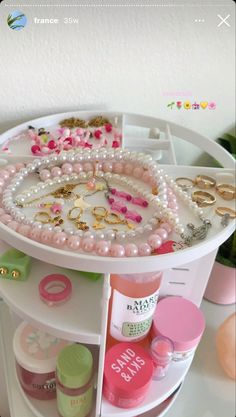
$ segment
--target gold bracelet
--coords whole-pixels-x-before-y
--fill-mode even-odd
[[[216,198],[211,194],[207,192],[201,191],[196,191],[192,193],[192,200],[197,203],[199,207],[204,207],[212,205],[216,202]]]
[[[195,185],[202,189],[209,189],[215,187],[216,183],[215,179],[209,176],[205,175],[197,175],[194,182],[195,182]]]

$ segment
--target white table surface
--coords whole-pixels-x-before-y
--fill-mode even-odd
[[[235,381],[227,377],[220,365],[217,358],[215,343],[215,339],[216,331],[220,324],[231,314],[235,311],[235,305],[227,306],[217,305],[203,299],[201,308],[205,315],[207,323],[205,332],[197,351],[192,365],[186,378],[182,389],[173,406],[165,415],[165,417],[235,417],[236,413],[235,404]]]

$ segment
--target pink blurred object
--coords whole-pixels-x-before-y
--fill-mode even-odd
[[[219,304],[225,305],[232,304],[236,302],[236,272],[235,268],[223,265],[216,261],[214,264],[206,289],[204,296],[204,298],[214,303]]]
[[[236,314],[234,313],[228,317],[218,329],[216,337],[216,345],[219,362],[226,373],[228,377],[233,378],[231,379],[236,379],[236,360],[235,356],[236,356],[235,346],[236,342],[235,335],[235,328]]]

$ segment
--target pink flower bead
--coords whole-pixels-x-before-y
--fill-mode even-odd
[[[62,205],[57,203],[55,203],[51,206],[50,210],[51,212],[57,215],[57,214],[61,213],[62,209]]]
[[[13,165],[8,165],[6,168],[6,170],[11,174],[9,175],[14,175],[16,172],[16,167]]]
[[[48,230],[45,230],[41,231],[41,234],[39,238],[40,242],[47,245],[48,243],[49,245],[52,241],[52,237],[53,239],[54,233],[52,231]]]
[[[62,175],[62,171],[61,168],[57,167],[53,167],[51,171],[51,174],[53,178],[56,177],[60,177]]]
[[[133,172],[133,176],[138,179],[141,179],[144,173],[144,171],[142,167],[137,167],[135,168],[134,168]]]
[[[95,250],[97,255],[102,256],[108,256],[109,254],[110,247],[110,243],[106,241],[100,241],[96,243],[96,245]]]
[[[79,249],[80,245],[80,237],[75,235],[74,236],[70,236],[67,242],[67,244],[68,248],[75,251]]]
[[[58,232],[54,233],[54,234],[52,238],[52,242],[55,246],[59,247],[63,247],[66,243],[67,239],[67,234],[63,232]]]
[[[33,145],[31,148],[31,152],[35,155],[39,154],[41,151],[41,149],[39,145]]]
[[[3,180],[8,180],[10,176],[10,173],[6,170],[0,170],[0,178],[5,179]]]
[[[131,243],[130,243],[125,246],[125,255],[128,257],[134,257],[138,255],[138,248],[135,244]]]
[[[120,162],[116,162],[115,164],[114,162],[113,168],[113,172],[117,174],[121,174],[123,171],[123,164]]]
[[[159,228],[157,228],[154,232],[154,234],[156,234],[161,237],[163,241],[167,239],[168,235],[168,233],[166,229],[161,227]]]
[[[111,123],[108,123],[104,125],[106,132],[109,133],[111,132],[113,127]]]
[[[138,247],[138,254],[141,256],[149,256],[151,254],[152,250],[149,244],[147,243],[141,243]]]
[[[13,230],[16,231],[17,231],[18,227],[19,227],[19,223],[16,221],[12,220],[12,221],[8,223],[8,227]]]
[[[150,235],[147,242],[151,247],[152,249],[156,249],[160,247],[162,244],[162,239],[159,235],[155,234],[151,234],[153,235]]]
[[[5,183],[4,179],[2,178],[0,178],[0,187],[3,187]]]
[[[10,222],[12,221],[12,217],[8,214],[3,214],[0,219],[2,223],[6,225]]]
[[[93,164],[89,162],[86,162],[85,164],[84,162],[83,169],[85,172],[89,172],[94,170]]]
[[[25,167],[24,163],[16,163],[16,165],[15,166],[17,171],[18,171]]]
[[[28,225],[20,225],[18,229],[18,233],[20,233],[22,235],[26,237],[30,237],[29,236],[31,229],[32,228]]]
[[[151,179],[151,175],[150,175],[149,171],[146,170],[146,172],[145,170],[142,176],[142,180],[146,183],[149,183]]]
[[[117,140],[113,140],[112,144],[112,148],[119,148],[120,146],[120,142]]]
[[[161,225],[161,229],[162,228],[166,230],[168,234],[170,234],[172,230],[172,228],[169,223],[164,222],[166,223],[161,223],[160,227]]]
[[[73,171],[78,174],[82,172],[83,171],[83,167],[82,164],[78,163],[75,163],[73,167]]]
[[[94,131],[94,136],[96,139],[100,139],[102,135],[102,131],[99,129],[98,129]]]
[[[110,162],[107,161],[103,163],[103,171],[106,172],[112,172],[113,166],[114,165]]]
[[[50,171],[46,169],[44,169],[40,172],[39,176],[41,180],[45,182],[47,179],[50,179],[51,175]]]
[[[56,142],[54,140],[50,140],[48,143],[48,147],[50,150],[54,150],[57,146]]]
[[[62,165],[62,170],[63,174],[68,175],[69,175],[73,172],[73,168],[72,164],[68,163],[66,163]]]
[[[125,250],[123,246],[124,245],[117,244],[113,244],[112,246],[111,244],[110,252],[110,256],[115,257],[123,257],[125,254]]]
[[[29,234],[29,236],[32,240],[36,241],[40,241],[42,231],[38,228],[34,228],[36,227],[32,228]]]
[[[94,240],[95,239],[90,238],[86,238],[82,240],[82,249],[86,252],[92,252],[94,248],[95,245]]]
[[[133,171],[133,167],[134,168],[132,164],[128,163],[126,163],[124,167],[124,173],[127,175],[131,175]]]

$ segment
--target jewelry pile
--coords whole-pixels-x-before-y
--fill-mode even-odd
[[[31,143],[31,153],[36,156],[44,156],[52,154],[79,148],[94,148],[107,147],[117,148],[121,147],[122,137],[121,129],[118,128],[118,117],[115,117],[113,124],[109,119],[99,116],[88,121],[76,118],[67,119],[60,122],[60,128],[50,132],[43,127],[38,129],[32,126],[29,126],[27,131],[16,137],[10,139],[3,144],[2,150],[7,153],[11,153],[10,148],[11,141],[12,142],[25,139]]]
[[[122,257],[148,256],[163,253],[163,248],[168,247],[167,252],[171,251],[168,236],[172,233],[179,235],[183,241],[178,243],[180,249],[206,237],[211,224],[209,220],[204,218],[202,208],[172,179],[158,166],[151,156],[126,150],[101,148],[96,150],[80,149],[38,159],[25,166],[21,164],[11,165],[0,171],[0,183],[2,195],[2,207],[0,211],[0,221],[23,236],[41,243],[69,250],[94,254],[101,256]],[[188,223],[186,228],[179,222],[177,198],[181,199],[201,222],[200,228]],[[27,178],[36,178],[42,181],[17,194]],[[96,205],[98,193],[104,200],[104,204]],[[152,210],[152,215],[147,216],[147,210]],[[29,210],[26,215],[25,209]]]

